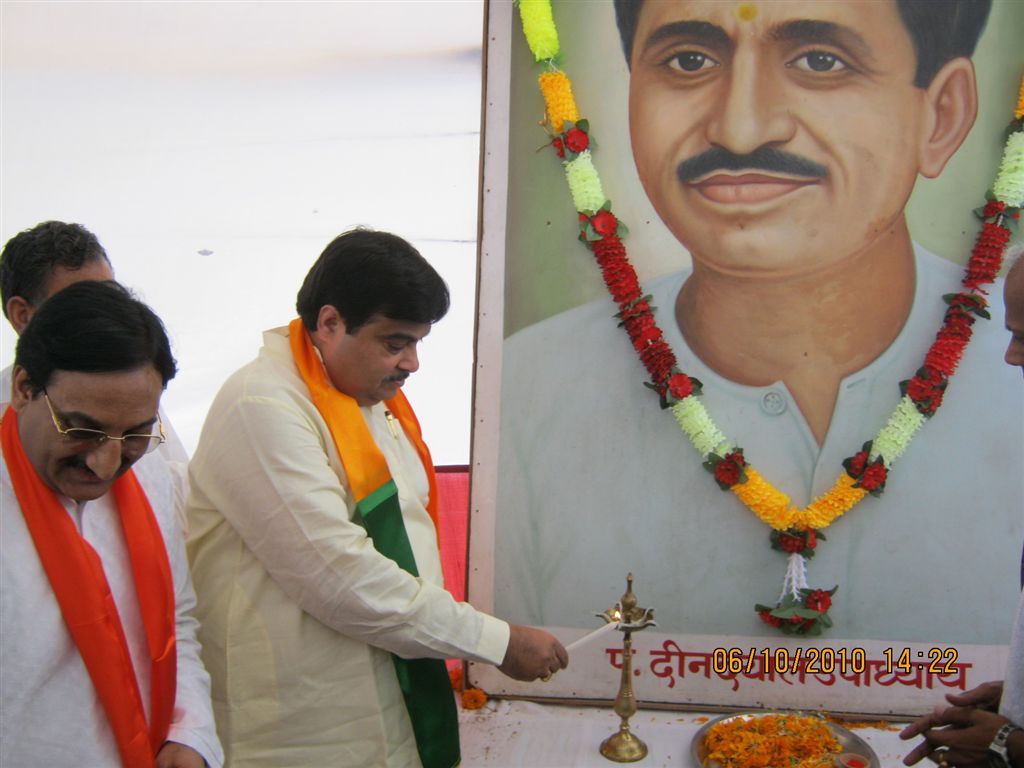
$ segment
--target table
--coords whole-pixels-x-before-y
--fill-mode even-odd
[[[490,701],[480,710],[459,710],[463,768],[609,768],[619,765],[603,758],[598,750],[601,741],[619,729],[619,718],[609,709],[552,705],[512,700]],[[699,768],[690,756],[690,746],[693,736],[705,722],[719,714],[640,709],[630,721],[631,730],[649,746],[649,754],[644,760],[624,765],[684,768]],[[899,741],[898,731],[905,723],[893,723],[899,729],[891,731],[874,728],[858,728],[855,732],[872,746],[884,768],[902,767],[902,759],[915,743]]]

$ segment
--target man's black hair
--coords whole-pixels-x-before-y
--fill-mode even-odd
[[[919,88],[927,88],[938,71],[948,62],[956,58],[972,56],[991,9],[992,0],[895,0],[901,18],[912,40],[917,60],[914,85]],[[626,60],[630,64],[637,23],[643,0],[614,0],[617,23]]]
[[[418,323],[435,323],[447,313],[450,301],[447,287],[441,277],[414,247],[402,238],[389,233],[360,228],[341,234],[328,245],[308,273],[297,296],[296,308],[307,330],[316,330],[320,309],[327,305],[333,306],[344,320],[347,332],[352,335],[374,315],[381,315],[390,319]]]
[[[76,270],[100,258],[109,263],[106,252],[94,234],[78,224],[55,221],[46,221],[19,233],[9,240],[0,254],[0,293],[3,314],[7,316],[7,304],[10,297],[19,296],[35,308],[44,300],[47,284],[55,269],[62,267],[68,270]]]
[[[163,324],[155,313],[120,284],[112,281],[79,281],[58,292],[40,306],[18,339],[14,364],[25,369],[35,395],[45,389],[55,371],[102,373],[129,371],[152,363],[160,375],[164,386],[176,375],[177,368]]]

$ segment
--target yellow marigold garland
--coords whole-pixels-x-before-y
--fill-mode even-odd
[[[556,133],[562,133],[565,121],[578,122],[579,115],[569,79],[563,72],[555,70],[542,73],[537,80],[544,99],[547,118],[550,129]]]

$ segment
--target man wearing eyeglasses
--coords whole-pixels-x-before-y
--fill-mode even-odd
[[[160,395],[177,370],[167,337],[158,316],[114,282],[75,282],[45,302],[24,329],[18,342],[12,379],[12,399],[0,422],[0,525],[3,532],[3,557],[0,563],[0,712],[0,765],[156,766],[160,768],[201,768],[222,763],[209,697],[209,679],[199,658],[195,620],[189,615],[195,600],[175,508],[174,482],[161,463],[133,469],[138,460],[165,441],[158,411]]]
[[[33,315],[46,299],[73,283],[86,280],[114,280],[113,268],[102,245],[93,233],[79,224],[49,220],[20,232],[8,241],[0,254],[0,297],[4,314],[17,334],[21,333]],[[166,464],[176,481],[176,505],[180,512],[179,519],[184,528],[183,508],[187,491],[187,473],[188,455],[171,425],[164,419],[165,440],[147,462]],[[6,407],[11,395],[11,366],[0,370],[0,414]]]

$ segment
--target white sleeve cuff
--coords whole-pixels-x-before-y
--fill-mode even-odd
[[[487,614],[480,614],[483,621],[480,639],[476,651],[476,660],[495,665],[500,665],[505,658],[510,638],[510,628],[508,623]]]
[[[208,735],[197,729],[177,727],[172,723],[165,741],[174,742],[188,747],[196,751],[204,760],[210,768],[222,768],[224,756],[221,746],[215,735],[213,743],[209,741]]]

